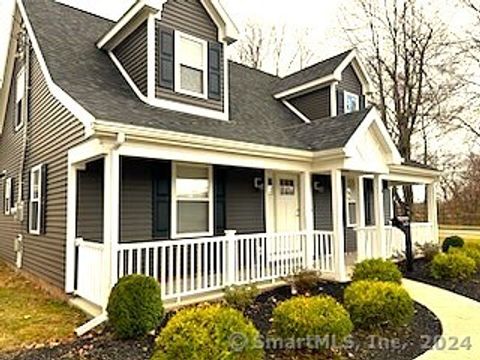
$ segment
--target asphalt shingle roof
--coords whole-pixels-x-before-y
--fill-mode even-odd
[[[362,115],[351,115],[344,118],[316,121],[311,125],[306,125],[280,102],[272,98],[279,81],[278,77],[231,62],[229,66],[230,72],[230,121],[223,121],[157,108],[144,103],[136,96],[106,53],[96,48],[96,41],[113,26],[113,22],[50,0],[24,0],[27,13],[54,82],[58,85],[98,119],[193,134],[217,137],[218,138],[299,149],[323,149],[345,143],[351,135],[349,122],[356,125]],[[333,67],[343,55],[328,66],[322,65],[325,69]],[[335,141],[331,136],[335,133]]]

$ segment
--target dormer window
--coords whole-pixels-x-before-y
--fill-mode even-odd
[[[359,95],[345,91],[344,94],[344,106],[345,106],[344,110],[345,114],[354,112],[359,111],[360,104]]]
[[[175,83],[177,92],[183,93],[188,95],[206,98],[208,97],[207,89],[208,79],[208,42],[177,31],[175,44],[176,49],[175,66],[176,79],[179,79]]]

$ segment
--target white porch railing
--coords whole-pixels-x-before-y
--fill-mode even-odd
[[[366,259],[374,257],[374,248],[377,237],[377,230],[375,226],[369,226],[364,228],[356,228],[357,246],[357,261],[362,261]]]
[[[406,250],[405,237],[404,233],[399,229],[395,227],[391,226],[385,226],[385,232],[386,250],[387,258],[400,256],[405,253]]]
[[[99,305],[103,303],[105,287],[104,278],[102,275],[104,264],[104,244],[87,241],[81,239],[77,239],[76,242],[78,254],[77,271],[77,287],[75,293],[85,299],[95,304]]]
[[[307,267],[309,263],[316,269],[326,272],[334,272],[334,250],[333,233],[316,231],[312,234],[303,232],[279,234],[227,235],[221,237],[121,244],[117,247],[118,265],[117,277],[138,273],[152,276],[160,281],[162,295],[163,300],[176,299],[222,289],[226,286],[268,281],[275,281]],[[307,241],[313,241],[313,247],[307,247]],[[306,254],[312,248],[313,254]]]
[[[432,223],[425,222],[425,223],[411,223],[412,240],[413,244],[423,245],[427,243],[437,243],[439,239],[435,239],[435,229]]]

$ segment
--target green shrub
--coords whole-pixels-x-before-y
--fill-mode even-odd
[[[344,295],[346,308],[349,312],[352,320],[356,327],[363,328],[370,328],[384,326],[396,327],[408,324],[412,320],[414,313],[414,305],[413,301],[405,289],[400,285],[393,282],[386,282],[365,280],[352,283],[347,288]]]
[[[159,326],[163,318],[164,312],[159,283],[153,278],[142,275],[131,275],[120,279],[113,289],[110,295],[107,309],[109,321],[118,337],[125,339],[142,337]]]
[[[401,283],[402,278],[402,274],[396,265],[392,262],[387,260],[379,259],[367,259],[355,265],[352,277],[352,281],[368,280],[383,281],[388,281],[392,282]]]
[[[273,312],[273,318],[272,329],[275,335],[284,339],[297,338],[322,337],[329,336],[333,338],[339,343],[349,335],[353,329],[353,325],[346,310],[334,298],[327,296],[321,296],[309,297],[299,296],[286,301],[278,305]]]
[[[477,248],[472,246],[466,245],[465,247],[461,248],[452,248],[449,250],[449,254],[454,253],[460,253],[465,255],[475,261],[475,262],[477,269],[480,269],[480,250]]]
[[[243,312],[250,306],[253,304],[256,298],[259,294],[258,288],[254,285],[248,285],[244,286],[235,286],[227,287],[224,292],[224,299],[227,305],[235,309]]]
[[[311,270],[302,270],[285,279],[287,283],[291,285],[292,289],[296,291],[298,294],[305,295],[309,295],[313,293],[318,290],[321,285],[323,281],[321,277],[321,273],[319,271]]]
[[[263,349],[259,348],[257,344],[259,333],[250,321],[246,320],[240,312],[231,308],[221,306],[217,304],[203,307],[190,308],[180,311],[169,321],[156,340],[156,349],[151,360],[178,360],[182,359],[203,360],[217,359],[242,360],[258,360],[263,359],[264,355]]]
[[[446,254],[444,253],[436,255],[431,264],[431,274],[434,279],[469,279],[476,273],[477,269],[475,261],[463,253],[461,252],[452,252]]]
[[[440,247],[438,244],[430,243],[426,243],[423,245],[418,246],[423,254],[424,258],[427,262],[431,262],[436,255],[440,253]]]
[[[445,239],[442,245],[442,251],[446,253],[452,247],[462,248],[464,245],[464,241],[461,237],[457,236],[450,236]]]

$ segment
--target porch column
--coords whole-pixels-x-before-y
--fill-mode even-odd
[[[332,215],[333,231],[335,247],[335,251],[334,255],[335,261],[335,273],[337,281],[347,281],[347,277],[345,259],[344,225],[343,197],[342,176],[341,170],[335,169],[331,170],[332,204]]]
[[[74,292],[75,272],[75,249],[77,214],[77,166],[73,164],[69,160],[67,179],[67,215],[66,246],[65,280],[65,292],[70,293]]]
[[[431,240],[435,243],[439,242],[438,217],[437,205],[436,188],[436,183],[434,182],[427,185],[427,190],[428,222],[432,225],[433,229],[432,233],[433,239]]]
[[[120,182],[120,158],[117,150],[111,149],[105,157],[104,168],[104,278],[104,304],[106,308],[111,288],[115,285],[117,278],[118,261],[117,256],[117,247],[119,240],[119,204]]]
[[[383,188],[382,177],[378,174],[374,176],[374,206],[375,214],[376,236],[376,243],[374,246],[374,256],[380,258],[387,258],[386,249],[385,222],[384,217],[384,211]]]
[[[306,254],[305,265],[307,269],[313,268],[314,248],[314,216],[313,203],[312,180],[312,174],[309,172],[302,172],[301,175],[302,192],[303,218],[303,228],[306,233],[306,248],[305,250]]]

